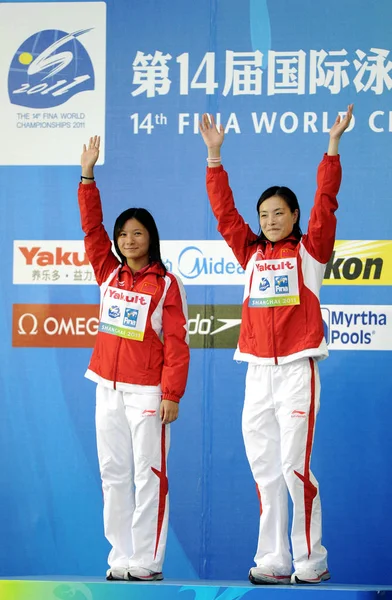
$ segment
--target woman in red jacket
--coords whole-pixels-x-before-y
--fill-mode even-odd
[[[207,190],[212,209],[218,222],[218,229],[236,256],[246,274],[239,342],[234,359],[248,362],[242,425],[246,453],[257,487],[260,499],[259,535],[254,567],[249,572],[250,582],[257,584],[317,583],[330,579],[327,563],[327,552],[321,543],[321,508],[317,482],[310,469],[310,463],[315,423],[319,405],[320,385],[317,361],[328,355],[323,329],[319,298],[325,267],[332,253],[335,239],[337,199],[341,178],[341,170],[338,149],[340,137],[350,124],[353,108],[351,104],[344,119],[338,117],[330,131],[329,147],[319,166],[317,177],[317,190],[306,235],[302,235],[299,223],[300,210],[296,196],[289,188],[277,186],[266,189],[256,205],[261,230],[257,236],[244,221],[237,211],[226,173],[221,164],[220,150],[224,137],[223,126],[218,130],[212,116],[204,115],[199,129],[208,149]],[[292,557],[289,549],[287,489],[293,502],[293,520],[291,533]]]
[[[110,239],[104,228],[100,195],[95,183],[93,170],[99,154],[100,138],[96,136],[83,149],[81,159],[82,173],[78,196],[87,255],[92,265],[101,294],[99,330],[86,377],[97,383],[96,400],[96,424],[98,455],[104,495],[104,524],[105,534],[112,547],[108,559],[107,580],[120,579],[144,581],[161,580],[168,525],[168,498],[167,457],[170,441],[169,423],[177,419],[179,402],[185,390],[189,363],[186,298],[181,281],[166,270],[161,259],[158,230],[151,214],[143,208],[131,208],[120,214],[115,223],[113,238],[117,256],[113,253]]]

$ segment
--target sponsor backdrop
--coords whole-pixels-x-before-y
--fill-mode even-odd
[[[251,564],[257,538],[258,502],[242,444],[240,424],[246,366],[231,361],[239,329],[244,272],[219,236],[205,193],[206,150],[196,127],[200,113],[213,112],[227,132],[222,154],[241,214],[257,230],[255,206],[261,191],[272,184],[289,185],[300,197],[303,230],[312,204],[317,165],[328,144],[328,131],[338,112],[355,102],[355,117],[341,144],[343,170],[336,248],[326,270],[321,302],[330,358],[321,364],[322,396],[313,461],[323,500],[324,538],[334,582],[392,583],[391,466],[391,293],[392,277],[391,206],[392,64],[390,26],[392,11],[391,1],[331,0],[326,4],[307,0],[160,0],[101,2],[0,2],[0,224],[1,264],[0,575],[103,575],[108,548],[102,533],[102,502],[94,436],[94,385],[83,378],[97,331],[98,291],[84,251],[76,197],[81,146],[92,134],[102,134],[103,146],[96,175],[103,199],[105,224],[111,232],[116,215],[129,206],[140,205],[152,210],[160,230],[164,260],[186,285],[192,351],[189,384],[173,434],[170,462],[171,516],[165,575],[178,578],[244,579]]]

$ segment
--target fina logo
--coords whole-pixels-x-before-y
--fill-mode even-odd
[[[78,30],[70,34],[59,30],[47,30],[41,31],[31,36],[22,43],[13,57],[9,71],[8,84],[9,99],[12,104],[37,109],[48,108],[60,105],[64,103],[77,93],[88,90],[93,90],[95,81],[92,62],[85,48],[77,38],[91,30],[91,28]]]
[[[288,276],[283,275],[281,276],[276,276],[274,277],[275,285],[275,293],[278,294],[282,294],[289,293],[289,289]]]
[[[124,319],[123,320],[123,324],[128,327],[136,327],[138,315],[138,310],[130,308],[126,308],[125,311]]]

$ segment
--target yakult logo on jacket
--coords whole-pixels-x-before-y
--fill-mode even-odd
[[[120,300],[131,303],[139,303],[142,305],[146,305],[147,303],[144,297],[142,297],[136,294],[133,294],[129,292],[117,291],[110,289],[109,288],[109,293],[110,297],[116,300]]]
[[[295,266],[294,262],[289,260],[284,260],[286,261],[282,261],[279,263],[267,263],[269,262],[261,263],[256,263],[256,267],[259,272],[270,271],[275,271],[280,270],[287,269],[291,270],[295,268]]]
[[[88,33],[91,29],[78,29],[70,33],[59,30],[49,30],[39,31],[24,41],[19,47],[12,60],[9,72],[8,85],[9,99],[12,104],[28,107],[35,109],[50,108],[64,103],[77,93],[88,90],[94,90],[94,71],[91,59],[86,50],[78,38]]]

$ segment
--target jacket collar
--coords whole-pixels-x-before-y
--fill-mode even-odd
[[[164,276],[164,271],[161,265],[156,262],[152,262],[147,265],[141,269],[135,272],[133,276],[138,276],[148,274],[154,274],[160,276]],[[132,274],[130,267],[126,263],[122,263],[119,273],[127,273]]]

